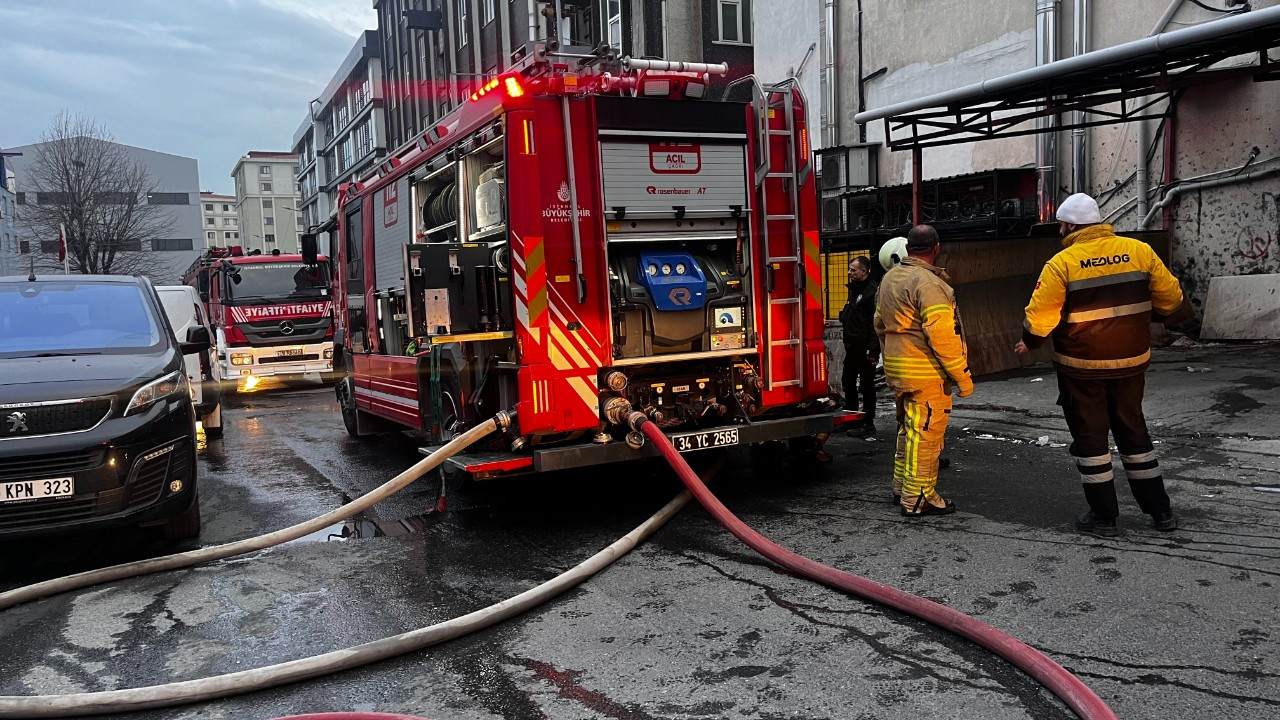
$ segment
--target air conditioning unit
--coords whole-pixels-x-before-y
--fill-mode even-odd
[[[845,198],[837,197],[821,197],[821,224],[820,228],[822,232],[843,232],[845,228]]]
[[[833,193],[876,186],[878,182],[878,168],[877,161],[880,145],[876,143],[860,143],[855,145],[825,148],[818,151],[821,161],[820,191],[824,193]]]
[[[833,191],[839,192],[847,189],[847,149],[842,147],[819,150],[821,161],[821,169],[819,183],[820,190],[824,192]]]

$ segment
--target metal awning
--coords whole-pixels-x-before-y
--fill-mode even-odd
[[[1280,79],[1280,64],[1268,57],[1268,51],[1280,45],[1280,6],[1253,11],[1103,49],[922,98],[859,113],[854,118],[859,124],[883,119],[887,146],[894,151],[1037,133],[1037,129],[1023,125],[1039,117],[1064,116],[1056,130],[1104,125],[1163,115],[1143,113],[1182,89],[1225,79],[1252,76],[1255,81]],[[1217,63],[1239,56],[1254,56],[1251,63],[1223,69],[1212,69]],[[1072,111],[1081,111],[1081,121],[1070,120]]]

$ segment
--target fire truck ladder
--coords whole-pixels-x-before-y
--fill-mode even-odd
[[[765,255],[765,270],[767,300],[764,322],[766,341],[764,378],[767,389],[802,385],[804,380],[803,320],[804,316],[803,292],[805,287],[799,193],[801,181],[797,157],[796,121],[793,94],[799,90],[797,80],[790,79],[776,85],[762,86],[752,77],[755,114],[757,118],[760,163],[755,172],[757,204],[760,217],[760,236]],[[770,222],[789,224],[789,243],[776,248],[770,239]],[[794,360],[789,367],[783,367],[777,357],[780,348],[791,347]],[[789,290],[779,289],[775,278],[788,272],[794,277]],[[786,199],[786,207],[770,208],[767,202],[771,192]],[[775,171],[772,166],[772,158],[776,151],[785,158],[782,169]],[[791,322],[774,321],[777,309]],[[779,331],[787,331],[788,337],[776,337]]]

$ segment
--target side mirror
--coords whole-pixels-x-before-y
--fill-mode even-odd
[[[318,244],[317,235],[310,233],[306,233],[301,236],[301,253],[304,263],[313,266],[318,263]]]
[[[208,329],[203,326],[196,326],[188,328],[185,342],[180,343],[183,355],[203,352],[209,349],[212,343]]]
[[[209,293],[206,291],[202,291],[198,293],[201,301],[207,303],[209,300]]]

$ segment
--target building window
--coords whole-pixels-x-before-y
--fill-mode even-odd
[[[223,218],[223,223],[222,223],[224,227],[234,227],[238,219],[234,218]]]
[[[213,212],[214,210],[214,205],[210,203],[206,203],[205,205],[204,203],[204,210],[208,212]]]
[[[269,209],[273,208],[273,199],[265,198],[261,200],[263,209]]]
[[[263,193],[272,193],[272,183],[268,182],[260,182],[260,191]]]
[[[135,240],[129,241],[119,241],[117,244],[117,250],[124,252],[142,252],[141,240]],[[55,247],[55,252],[57,251]]]
[[[208,232],[207,234],[207,238],[210,242],[216,239],[216,232]]]
[[[269,226],[274,225],[274,218],[271,216],[264,216],[264,224]]]
[[[468,7],[471,0],[461,0],[458,4],[457,24],[458,46],[463,47],[467,45],[469,40],[468,27]]]
[[[57,254],[60,250],[60,242],[55,240],[53,241],[40,241],[40,252],[48,254]]]
[[[27,204],[26,199],[26,192],[16,192],[16,203],[19,205],[23,205]]]
[[[275,234],[266,234],[264,237],[264,243],[275,243]]]
[[[19,244],[19,254],[30,254],[30,241],[20,240],[18,244]]]
[[[717,10],[719,29],[719,42],[732,44],[751,45],[751,5],[750,0],[718,0],[718,6]]]
[[[270,165],[259,165],[259,174],[265,176],[270,176],[272,173],[272,169]]]
[[[169,193],[153,192],[148,194],[147,199],[148,204],[155,205],[186,205],[190,204],[190,197],[188,193]]]
[[[233,239],[239,239],[239,233],[237,232],[234,232],[230,233]]]
[[[222,212],[230,212],[230,205],[228,204],[223,204],[222,207]]]
[[[206,218],[206,225],[215,225],[215,219],[213,218]]]
[[[621,48],[622,40],[621,0],[608,0],[607,27],[607,35],[610,46],[617,48]]]
[[[187,238],[176,238],[172,239],[152,239],[152,251],[188,251],[193,250],[193,243],[191,239]]]
[[[483,25],[487,25],[495,19],[495,0],[483,0]]]

